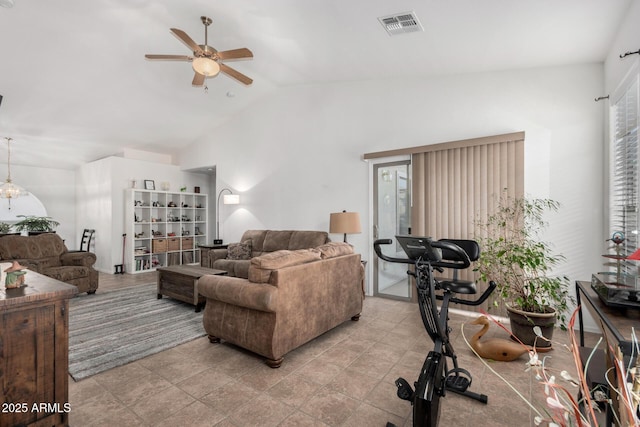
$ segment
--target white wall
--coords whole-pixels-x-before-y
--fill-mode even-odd
[[[221,218],[225,241],[236,241],[247,228],[328,229],[329,213],[344,210],[361,212],[363,233],[348,238],[367,260],[372,256],[368,203],[370,188],[367,164],[360,158],[365,153],[525,130],[526,150],[526,190],[529,195],[555,198],[563,205],[561,212],[553,217],[549,238],[568,259],[562,271],[573,279],[589,279],[594,267],[601,264],[603,167],[603,105],[592,100],[603,91],[603,69],[601,63],[560,67],[439,77],[297,86],[282,89],[216,130],[212,139],[193,144],[180,162],[185,169],[216,163],[218,187],[228,186],[241,193],[241,204],[231,209],[228,205]]]
[[[640,1],[632,1],[628,12],[625,15],[624,21],[610,49],[604,64],[605,78],[605,88],[602,95],[613,94],[613,93],[627,73],[633,64],[638,62],[640,58],[638,54],[628,56],[622,59],[619,56],[627,52],[637,52],[640,48],[640,16]]]
[[[44,206],[47,215],[61,224],[55,229],[71,250],[77,246],[76,237],[76,221],[75,198],[76,176],[74,171],[49,168],[32,167],[12,164],[11,170],[12,180],[15,184],[19,185],[35,196]],[[5,181],[7,174],[7,165],[0,166],[0,180]],[[14,208],[12,214],[25,214]],[[8,204],[2,203],[0,207],[8,210]],[[5,216],[0,214],[0,218]],[[15,202],[12,206],[16,206]]]
[[[182,172],[179,166],[118,157],[108,157],[82,166],[78,171],[77,209],[79,221],[78,226],[78,233],[84,228],[96,229],[94,250],[97,256],[96,270],[108,273],[114,273],[114,265],[122,263],[122,236],[125,231],[124,220],[125,210],[124,205],[125,189],[130,188],[133,180],[137,182],[138,188],[143,188],[142,184],[143,180],[154,180],[156,189],[160,191],[162,182],[169,182],[171,191],[177,191],[185,185],[191,193],[194,186],[200,186],[203,193],[207,193],[209,188],[208,175]]]

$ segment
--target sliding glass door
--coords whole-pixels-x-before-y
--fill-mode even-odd
[[[395,236],[401,234],[410,234],[411,210],[410,161],[397,162],[374,165],[374,239],[392,239],[394,244],[383,246],[384,253],[396,257],[405,257],[404,253],[396,241]],[[400,299],[411,299],[411,283],[406,272],[409,265],[386,262],[375,256],[374,265],[374,295]]]

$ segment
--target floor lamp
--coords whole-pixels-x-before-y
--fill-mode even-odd
[[[344,234],[344,242],[347,242],[347,234],[352,234],[361,233],[361,227],[359,213],[343,211],[338,213],[330,213],[330,233]]]
[[[239,195],[233,194],[231,190],[227,188],[223,188],[218,194],[217,198],[216,219],[216,235],[214,241],[213,240],[214,245],[219,245],[223,243],[223,241],[220,237],[219,223],[220,221],[220,201],[222,196],[223,204],[227,205],[234,204],[239,204]],[[223,194],[226,190],[229,194]]]

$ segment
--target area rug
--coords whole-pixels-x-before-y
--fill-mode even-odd
[[[71,299],[69,314],[69,373],[77,381],[162,351],[205,335],[202,320],[202,312],[196,314],[194,306],[166,297],[157,300],[156,284],[147,284],[88,295],[84,294]]]

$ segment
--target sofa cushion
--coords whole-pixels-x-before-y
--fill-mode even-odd
[[[43,257],[37,260],[38,264],[39,264],[40,268],[44,269],[52,267],[56,267],[61,266],[61,261],[59,256],[46,256],[48,257]]]
[[[63,282],[68,282],[75,279],[84,278],[89,276],[89,268],[80,266],[64,266],[60,267],[52,267],[43,269],[43,274],[50,277]]]
[[[268,283],[273,270],[318,260],[320,259],[320,252],[318,251],[304,249],[295,251],[285,250],[281,250],[265,254],[261,256],[253,258],[251,261],[248,273],[248,278],[251,282],[264,283]]]
[[[263,252],[263,247],[265,238],[267,231],[265,230],[248,230],[244,232],[242,237],[240,241],[243,242],[250,241],[252,246],[252,256],[257,256]]]
[[[328,233],[319,231],[293,231],[291,235],[288,247],[283,249],[295,250],[300,249],[307,249],[314,248],[329,242]]]
[[[319,251],[322,259],[332,258],[334,257],[346,255],[353,254],[354,252],[353,246],[345,242],[330,242],[323,245],[317,246],[315,250]]]
[[[246,279],[248,278],[248,273],[250,262],[250,260],[232,260],[224,258],[215,260],[211,266],[212,268],[227,271],[228,275],[232,277],[238,277]]]
[[[265,236],[263,247],[263,252],[272,252],[280,250],[285,250],[289,249],[289,244],[293,231],[276,231],[268,230]]]
[[[251,246],[251,242],[249,239],[248,241],[239,243],[233,243],[228,245],[227,250],[227,259],[232,260],[247,260],[251,259],[251,255],[252,251]]]
[[[35,236],[31,236],[11,235],[0,237],[0,259],[6,260],[21,259],[39,259],[45,257],[55,257],[59,256],[67,250],[62,239],[56,233],[45,233]]]

